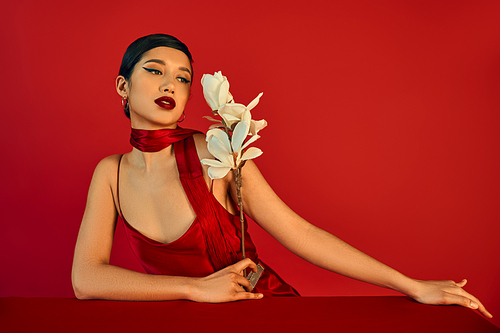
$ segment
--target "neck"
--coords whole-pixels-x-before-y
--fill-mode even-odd
[[[167,160],[173,157],[173,146],[171,145],[158,152],[143,152],[136,148],[133,148],[130,154],[130,162],[136,166],[136,167],[150,171],[160,165],[164,165]]]

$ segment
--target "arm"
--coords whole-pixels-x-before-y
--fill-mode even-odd
[[[302,258],[318,266],[343,275],[379,286],[396,290],[405,294],[422,303],[437,304],[457,304],[479,310],[484,316],[491,317],[479,300],[462,289],[466,282],[465,280],[459,283],[451,281],[420,281],[412,279],[387,266],[356,249],[328,232],[314,226],[293,212],[273,191],[252,161],[248,161],[243,169],[242,179],[243,203],[245,212],[283,245]],[[231,185],[231,195],[236,198],[234,185]]]
[[[244,268],[249,267],[256,271],[256,265],[249,260],[241,261],[209,276],[202,278],[198,278],[143,274],[111,265],[109,261],[117,215],[114,203],[112,186],[116,181],[116,173],[119,156],[110,156],[99,163],[94,173],[90,187],[87,202],[76,245],[72,270],[72,281],[75,294],[78,299],[148,300],[158,300],[187,299],[204,302],[218,302],[262,298],[260,294],[246,292],[241,286],[250,287],[250,282],[240,275]]]

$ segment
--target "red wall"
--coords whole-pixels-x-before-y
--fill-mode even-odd
[[[256,119],[265,118],[269,123],[256,145],[265,153],[255,161],[278,194],[303,217],[412,277],[424,279],[469,279],[468,290],[478,296],[494,315],[500,319],[499,198],[500,57],[499,1],[313,1],[299,2],[281,1],[136,1],[79,1],[6,1],[0,14],[1,74],[0,105],[3,140],[0,179],[0,296],[40,296],[73,297],[70,279],[72,254],[93,168],[106,155],[128,151],[129,122],[124,116],[113,84],[125,47],[136,38],[156,31],[174,34],[189,45],[195,58],[195,83],[184,126],[206,131],[210,123],[201,117],[210,113],[201,95],[200,75],[220,70],[229,77],[235,99],[246,104],[261,91],[265,93],[253,114]],[[285,250],[258,227],[250,225],[261,256],[304,295],[385,295],[393,292],[341,277],[310,265]],[[119,229],[112,261],[130,267],[137,267]]]

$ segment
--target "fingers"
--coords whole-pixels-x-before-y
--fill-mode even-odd
[[[487,311],[485,307],[480,303],[479,306],[478,311],[484,316],[488,318],[492,318],[493,316],[493,315]]]
[[[458,294],[446,292],[444,299],[444,304],[455,304],[463,306],[469,308],[477,310],[483,315],[488,318],[494,317],[489,313],[481,302],[477,298],[472,295],[461,289]]]
[[[251,285],[250,281],[246,278],[238,274],[235,274],[236,283],[241,286],[246,288],[246,290],[247,290],[251,289]]]
[[[459,305],[473,309],[477,309],[478,308],[478,304],[474,302],[470,299],[464,296],[459,295],[454,293],[446,292],[445,293],[442,302],[442,304],[446,305],[450,305],[455,304]]]
[[[248,292],[244,291],[246,292],[239,292],[236,297],[238,298],[235,300],[245,300],[260,299],[264,297],[264,295],[260,293],[254,293]]]
[[[245,292],[238,293],[238,300],[251,299],[260,299],[265,296],[263,295],[265,294],[258,294],[250,293],[245,291]]]
[[[492,318],[493,316],[489,313],[481,302],[474,296],[465,291],[462,292],[464,293],[466,298],[469,300],[470,304],[470,306],[469,307],[473,309],[477,309],[481,314],[488,318]]]
[[[457,286],[462,288],[463,287],[466,285],[467,281],[468,280],[464,279],[463,280],[455,284],[457,285]]]
[[[251,285],[250,281],[246,278],[238,274],[235,274],[236,283],[238,283],[242,291],[238,291],[235,296],[236,296],[236,300],[253,299],[259,299],[263,297],[264,295],[260,293],[253,293],[246,291],[251,289]]]
[[[242,272],[245,268],[250,268],[255,272],[257,272],[257,266],[251,259],[247,258],[246,258],[234,264],[233,266],[238,272]]]

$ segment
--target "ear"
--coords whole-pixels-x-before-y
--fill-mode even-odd
[[[116,79],[116,89],[118,94],[123,98],[127,98],[129,94],[129,85],[125,78],[123,76],[119,75]]]

